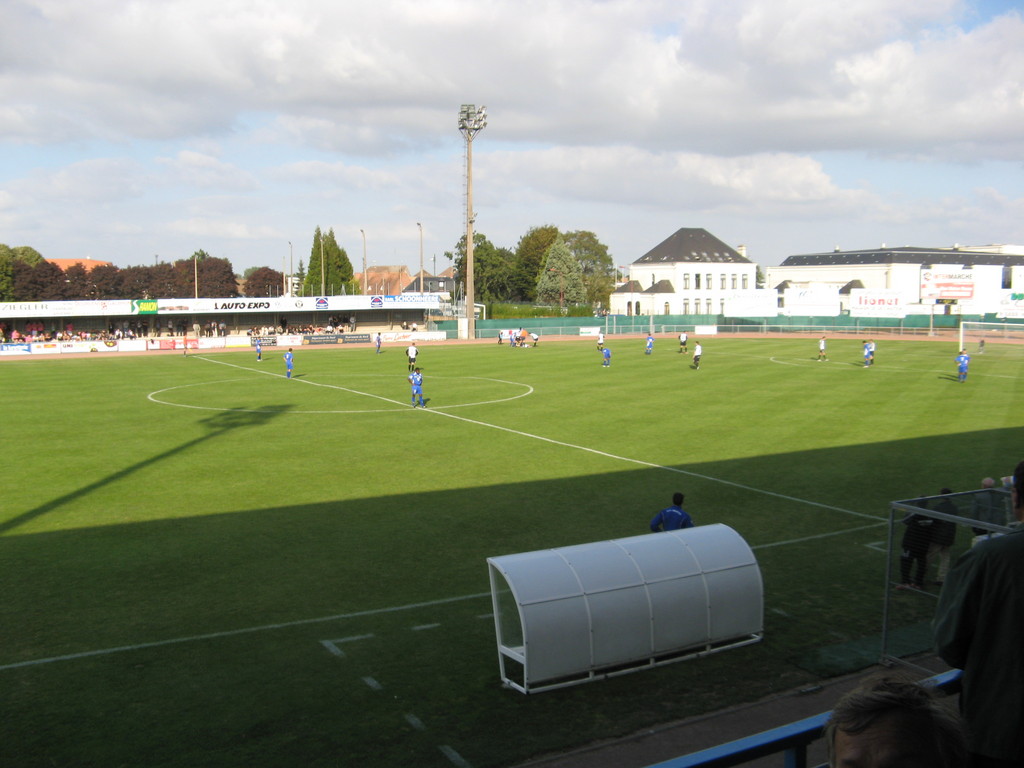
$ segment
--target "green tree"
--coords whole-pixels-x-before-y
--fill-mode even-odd
[[[614,289],[616,272],[612,257],[608,252],[607,246],[600,242],[595,234],[589,231],[575,231],[564,234],[565,244],[580,266],[585,293],[585,302],[608,308],[610,295]]]
[[[7,302],[14,301],[13,282],[12,266],[13,258],[11,251],[7,246],[0,244],[0,301]]]
[[[536,285],[537,300],[546,303],[557,303],[561,306],[584,302],[586,294],[579,261],[573,256],[562,237],[558,236],[549,248],[545,256],[544,264]]]
[[[475,300],[490,303],[509,300],[513,292],[512,279],[515,258],[513,253],[507,248],[498,248],[482,233],[474,232],[474,276]],[[457,244],[454,252],[446,252],[445,256],[454,262],[457,284],[464,289],[466,249],[466,239],[464,234]]]
[[[258,297],[277,296],[282,294],[284,278],[283,273],[268,267],[258,267],[247,271],[244,283],[244,295],[250,297]]]
[[[536,297],[536,287],[544,262],[545,254],[560,233],[555,225],[546,225],[539,227],[534,227],[521,237],[516,247],[515,256],[516,261],[512,281],[516,299],[524,301],[534,301]]]
[[[14,257],[32,266],[35,266],[46,260],[41,254],[33,248],[29,246],[19,246],[11,249]]]
[[[346,251],[337,244],[333,228],[324,235],[319,226],[315,230],[308,269],[303,281],[303,295],[320,295],[324,293],[341,294],[358,293],[358,288],[353,280],[353,268]],[[300,275],[302,270],[302,264],[300,260]],[[325,274],[321,275],[322,268]]]

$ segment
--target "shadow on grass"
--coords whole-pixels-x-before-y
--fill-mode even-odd
[[[238,429],[261,426],[287,411],[292,406],[266,406],[260,410],[226,411],[197,421],[207,430],[205,434],[119,470],[25,512],[0,524],[0,535],[7,533],[26,523],[59,509],[68,501],[80,498],[106,486],[126,479],[134,473]]]

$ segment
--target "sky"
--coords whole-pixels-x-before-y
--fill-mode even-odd
[[[124,266],[189,258],[197,249],[230,260],[238,273],[260,265],[290,272],[309,261],[316,227],[333,230],[355,267],[397,265],[439,273],[465,230],[466,143],[457,126],[460,104],[487,105],[488,124],[472,141],[474,227],[497,246],[512,249],[532,226],[594,231],[617,265],[627,266],[682,227],[702,227],[765,267],[796,254],[881,247],[1024,244],[1024,0],[430,0],[3,0],[0,4],[0,244],[32,247],[48,258],[93,258]]]

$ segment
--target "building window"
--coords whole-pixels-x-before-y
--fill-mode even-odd
[[[695,284],[695,288],[696,290],[700,290],[701,286],[701,275],[698,273],[694,275]]]
[[[744,290],[748,289],[748,277],[750,277],[746,274],[742,274],[742,289],[745,289]]]
[[[720,286],[721,290],[725,290],[727,286],[727,275],[724,273],[721,274]]]
[[[664,302],[663,314],[667,315],[670,314],[670,307],[669,302]]]
[[[706,276],[706,281],[705,285],[707,290],[711,290],[713,286],[713,276],[710,272]]]
[[[737,288],[737,277],[735,274],[731,275],[731,288],[734,290],[738,289]]]
[[[686,315],[690,314],[689,299],[684,299],[682,307],[683,307],[683,314]]]
[[[683,275],[683,290],[690,290],[690,275],[691,274],[687,273]]]
[[[724,315],[725,313],[725,300],[721,298],[720,303],[720,314]]]
[[[713,314],[712,309],[712,301],[710,298],[706,300],[706,314],[710,315]]]

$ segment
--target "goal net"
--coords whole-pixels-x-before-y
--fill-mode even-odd
[[[982,342],[988,342],[1024,344],[1024,323],[993,323],[969,321],[964,321],[960,327],[959,341],[960,349],[971,351],[976,351],[983,347]]]

